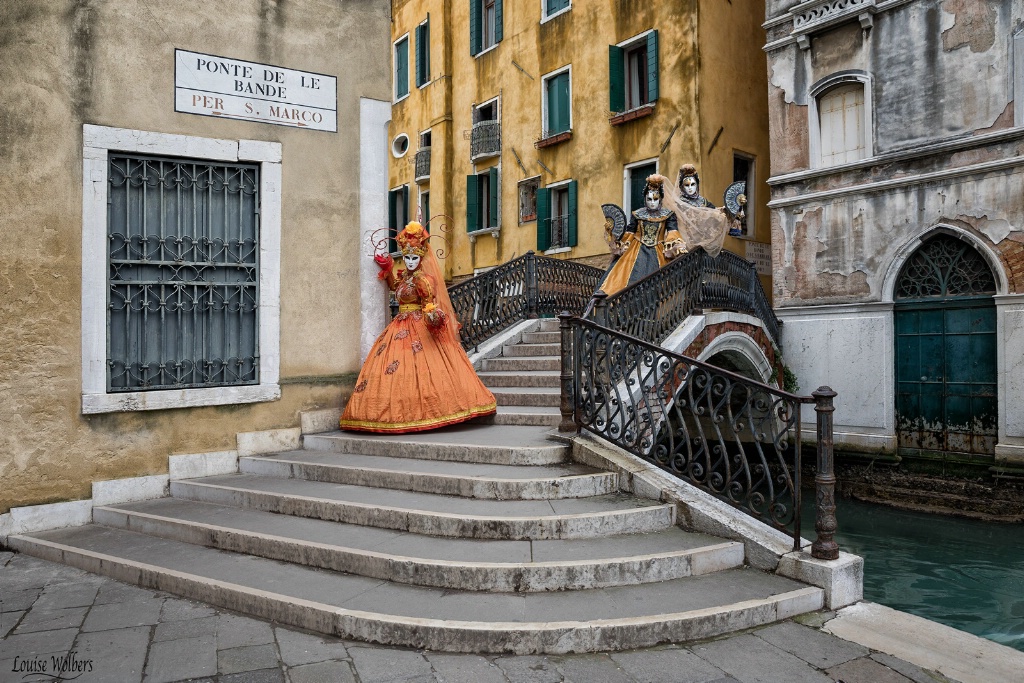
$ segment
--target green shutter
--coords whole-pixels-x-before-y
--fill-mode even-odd
[[[616,114],[625,110],[624,56],[622,48],[613,45],[609,45],[610,110]]]
[[[388,192],[388,253],[394,253],[398,251],[396,239],[397,234],[397,200],[398,192],[394,190]]]
[[[498,227],[499,208],[498,204],[500,188],[498,169],[495,166],[488,170],[489,180],[489,220],[488,227]]]
[[[396,56],[395,87],[396,99],[403,97],[409,93],[408,70],[408,53],[409,43],[408,38],[404,38],[396,47]]]
[[[401,217],[402,221],[398,228],[399,230],[403,229],[409,222],[409,211],[410,207],[409,202],[409,186],[407,184],[401,188],[401,192],[403,201],[403,214]]]
[[[500,42],[503,38],[503,0],[495,0],[495,27],[494,31],[495,37],[495,43]]]
[[[422,26],[423,32],[423,36],[422,40],[423,46],[423,84],[427,83],[430,79],[430,32],[429,13],[428,13],[426,23]]]
[[[542,253],[550,248],[550,190],[546,188],[539,188],[536,193],[537,227],[537,250]]]
[[[467,232],[472,232],[479,229],[479,187],[477,175],[468,175],[467,180],[466,203],[466,214]]]
[[[415,62],[416,82],[417,88],[424,83],[423,70],[424,65],[423,60],[423,26],[417,26],[415,32]]]
[[[658,62],[658,41],[657,30],[652,30],[647,37],[647,61],[648,93],[647,102],[653,102],[658,99],[659,95]]]
[[[470,34],[470,47],[471,55],[477,55],[481,50],[481,4],[481,0],[470,0],[469,26]]]
[[[570,76],[567,71],[558,77],[558,95],[560,103],[560,108],[559,131],[562,132],[570,130],[571,121],[570,120],[571,107],[570,90]]]
[[[420,196],[420,207],[422,215],[423,223],[425,229],[429,234],[430,207],[429,206],[429,193],[422,193]]]
[[[577,182],[573,180],[568,184],[568,217],[567,221],[568,243],[569,247],[576,247],[578,242],[577,219]]]

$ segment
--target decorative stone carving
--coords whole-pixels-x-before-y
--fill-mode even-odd
[[[805,50],[810,48],[810,35],[814,32],[856,17],[864,30],[873,26],[873,16],[877,11],[877,0],[807,0],[790,10],[793,17],[793,30],[791,34],[795,37],[800,48]]]

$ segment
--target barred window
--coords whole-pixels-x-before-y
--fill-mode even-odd
[[[111,153],[108,159],[107,391],[119,392],[259,384],[259,165],[223,163]]]

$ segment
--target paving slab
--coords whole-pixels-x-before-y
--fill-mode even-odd
[[[217,675],[217,654],[216,639],[208,636],[194,638],[159,642],[151,645],[146,666],[145,677],[146,683],[172,683],[191,678]]]
[[[875,652],[870,655],[872,659],[901,674],[916,683],[949,683],[950,679],[935,671],[927,671],[913,664],[887,654],[879,652]]]
[[[646,683],[707,683],[723,679],[726,674],[720,669],[686,649],[672,647],[664,649],[654,649],[629,652],[611,653],[610,658],[617,663],[620,669],[636,680]]]
[[[193,620],[205,617],[214,616],[216,613],[214,609],[202,603],[179,598],[168,598],[165,602],[161,610],[160,622],[166,622],[180,620]]]
[[[0,605],[0,639],[6,638],[11,631],[15,628],[27,612],[25,611],[19,611],[9,612],[4,610],[2,605]]]
[[[502,657],[495,659],[495,663],[505,674],[508,679],[515,683],[561,683],[563,679],[554,662],[547,657],[539,656],[519,656],[515,657]]]
[[[743,634],[691,647],[691,651],[714,666],[743,683],[834,683],[832,678],[809,665],[805,661],[750,634]]]
[[[150,597],[144,600],[135,600],[120,603],[116,602],[93,606],[89,612],[82,627],[83,631],[88,632],[126,628],[135,626],[152,625],[159,623],[161,609],[164,597]],[[147,594],[153,595],[152,591]]]
[[[22,611],[26,610],[34,605],[42,592],[42,588],[33,588],[33,589],[14,591],[6,591],[0,590],[0,611],[5,612],[9,612]]]
[[[279,627],[274,630],[280,653],[281,661],[290,667],[333,660],[349,659],[349,655],[343,643],[335,640],[328,641],[322,636],[307,634]]]
[[[156,626],[153,636],[153,642],[205,636],[216,636],[219,619],[215,616],[166,621],[161,617],[161,623]]]
[[[77,639],[74,645],[78,659],[92,662],[91,670],[74,679],[78,683],[104,683],[112,681],[127,683],[141,681],[143,673],[150,631],[147,626],[90,633],[82,633]]]
[[[229,613],[222,613],[218,615],[217,636],[217,650],[229,649],[238,647],[270,644],[275,642],[273,631],[270,625],[264,621]]]
[[[98,605],[129,602],[145,602],[154,598],[158,597],[157,592],[116,582],[112,585],[104,585],[99,591],[96,597],[94,604]]]
[[[218,678],[219,683],[285,683],[286,679],[283,671],[279,668],[272,668],[255,671],[249,671],[232,674],[223,675]]]
[[[478,655],[470,654],[461,655],[455,654],[427,653],[426,657],[432,666],[438,683],[507,683],[507,679],[500,668],[486,658]]]
[[[294,667],[290,667],[287,672],[290,683],[357,683],[349,662],[343,661],[325,661]]]
[[[426,676],[432,679],[431,666],[422,653],[416,651],[386,648],[349,647],[349,652],[361,683],[379,683],[409,679],[421,676]]]
[[[46,655],[54,653],[64,653],[70,651],[79,630],[75,628],[64,629],[23,634],[12,634],[0,641],[0,659],[12,659],[17,656],[25,657],[29,655]]]
[[[828,669],[851,660],[866,656],[870,653],[867,648],[835,637],[816,629],[790,622],[784,622],[754,631],[755,635],[777,647],[788,652],[821,669]]]
[[[606,654],[586,654],[569,657],[557,657],[551,658],[567,683],[634,683],[634,679],[623,671],[616,662]]]
[[[862,657],[844,663],[828,669],[826,673],[834,679],[846,683],[913,683],[910,679],[872,659],[868,657]]]
[[[68,628],[77,628],[81,626],[89,609],[88,607],[72,607],[61,609],[44,609],[34,608],[21,620],[15,632],[19,634]]]
[[[279,659],[277,649],[273,644],[264,644],[222,649],[218,651],[218,671],[222,674],[228,674],[266,669],[277,668]]]
[[[33,606],[34,609],[45,610],[79,607],[88,607],[93,604],[98,594],[99,586],[94,583],[69,584],[65,583],[55,583],[47,586],[41,593]]]

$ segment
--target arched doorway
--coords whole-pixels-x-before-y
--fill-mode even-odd
[[[906,455],[926,455],[930,452],[949,452],[979,455],[993,455],[997,431],[996,312],[993,296],[996,292],[995,278],[985,259],[969,243],[946,234],[939,234],[925,241],[903,266],[895,283],[894,300],[896,359],[896,424],[898,449]]]

